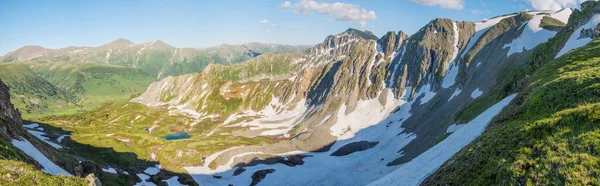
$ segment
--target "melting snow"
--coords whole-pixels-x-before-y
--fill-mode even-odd
[[[258,116],[262,118],[260,118],[249,121],[244,121],[237,124],[231,125],[232,126],[248,127],[252,130],[265,130],[259,135],[284,135],[288,133],[303,116],[306,110],[306,100],[302,100],[298,102],[292,110],[287,110],[287,106],[281,103],[279,99],[275,97],[273,97],[268,105],[262,110],[258,112],[251,110],[246,111],[240,114],[235,114],[230,116],[223,124],[226,125],[237,120],[238,119],[244,117],[249,117]],[[278,111],[278,108],[285,108],[283,109]],[[272,121],[277,121],[275,123]],[[214,132],[213,130],[211,134]]]
[[[600,21],[600,14],[597,14],[592,17],[588,23],[580,27],[576,30],[573,33],[563,47],[556,56],[555,59],[559,57],[573,49],[576,48],[583,46],[593,40],[590,38],[584,38],[578,39],[580,36],[581,32],[583,29],[596,28],[596,27]]]
[[[461,89],[457,88],[448,100],[448,103],[450,101],[455,97],[461,93],[463,91]]]
[[[37,131],[31,130],[27,130],[28,132],[39,139],[52,146],[53,148],[58,149],[63,148],[63,147],[53,142],[49,141],[49,138],[45,136],[47,134],[44,132]]]
[[[421,95],[425,95],[424,96],[421,100],[419,104],[421,105],[425,104],[431,100],[436,94],[436,93],[431,91],[431,85],[429,84],[427,85],[423,85],[415,95],[415,98],[417,98],[421,96]]]
[[[475,99],[480,96],[481,96],[483,92],[479,90],[481,89],[478,88],[472,92],[471,95],[472,98]]]
[[[357,132],[363,129],[371,126],[385,119],[397,106],[405,103],[405,101],[401,99],[395,99],[393,94],[390,89],[385,89],[389,91],[387,92],[386,105],[381,105],[378,98],[367,100],[361,100],[356,103],[355,111],[345,115],[346,109],[346,104],[342,105],[337,114],[337,121],[330,129],[332,135],[338,137],[338,140],[348,139],[354,137]],[[411,90],[407,87],[403,96],[407,94],[406,92]]]
[[[399,166],[399,168],[386,176],[370,184],[374,186],[381,185],[397,185],[398,183],[402,183],[402,185],[418,185],[428,176],[436,170],[446,161],[452,157],[456,153],[470,143],[480,135],[481,135],[489,123],[495,116],[501,112],[503,108],[509,104],[516,96],[516,94],[514,94],[505,98],[493,106],[489,108],[466,125],[458,129],[444,140],[420,155],[409,162]]]
[[[521,35],[513,40],[510,44],[505,44],[503,48],[510,48],[507,54],[509,56],[515,53],[519,53],[525,50],[530,50],[542,43],[546,42],[557,34],[557,32],[544,29],[540,26],[542,20],[545,14],[538,15],[534,15],[534,17],[522,26],[527,26],[523,30]]]
[[[114,168],[110,167],[106,168],[102,168],[102,171],[114,174],[117,174],[117,172]]]
[[[572,14],[573,10],[569,8],[565,8],[565,9],[559,11],[555,13],[550,15],[550,17],[554,18],[561,21],[562,22],[566,24],[568,23],[570,15]]]
[[[31,123],[33,124],[23,125],[23,127],[30,129],[34,129],[40,126],[39,125],[38,123]]]
[[[264,169],[275,169],[276,171],[268,175],[260,184],[265,185],[365,185],[391,172],[398,167],[385,166],[386,163],[402,155],[397,151],[416,138],[414,134],[403,133],[401,125],[410,115],[411,106],[414,101],[406,102],[408,97],[406,92],[401,100],[389,100],[385,106],[381,106],[377,101],[371,103],[380,107],[371,110],[379,111],[382,107],[394,109],[400,107],[395,113],[391,113],[357,110],[338,119],[338,123],[345,123],[350,122],[359,124],[354,118],[363,117],[367,120],[376,121],[368,126],[360,124],[367,127],[359,131],[352,131],[354,138],[337,141],[328,152],[318,153],[296,151],[278,154],[275,156],[284,156],[294,154],[300,154],[313,156],[304,159],[304,165],[292,167],[283,164],[267,165],[262,164],[254,166],[245,167],[246,171],[237,176],[232,176],[234,169],[224,166],[219,166],[216,170],[212,170],[207,167],[184,167],[200,185],[225,185],[229,184],[240,185],[248,185],[253,181],[249,178],[256,171]],[[330,156],[331,153],[344,145],[358,140],[379,141],[378,145],[366,151],[357,152],[341,157]],[[210,156],[206,158],[205,165],[209,164],[216,158],[228,149]],[[384,120],[379,120],[368,114],[376,114],[375,117],[384,116]],[[217,173],[224,178],[216,179],[211,176]],[[387,89],[389,96],[393,93]],[[412,90],[409,86],[406,90]]]
[[[137,174],[137,175],[142,181],[138,183],[137,182],[135,186],[155,186],[155,184],[151,182],[149,182],[145,181],[151,177],[145,174]]]
[[[41,165],[42,165],[44,172],[55,175],[64,175],[71,176],[71,174],[66,171],[52,162],[28,141],[24,139],[23,141],[17,140],[12,140],[11,142],[13,145],[21,150],[36,161]]]
[[[459,51],[458,45],[459,39],[459,29],[455,22],[453,22],[454,36],[454,44],[453,42],[454,51],[451,58],[450,62],[448,64],[447,68],[446,73],[443,80],[442,85],[443,88],[448,88],[453,85],[455,84],[455,80],[457,75],[458,75],[458,63],[456,59],[457,56]]]
[[[62,135],[58,137],[57,140],[58,142],[62,142],[65,137],[72,136],[70,135]]]
[[[154,175],[160,172],[160,165],[156,165],[155,167],[150,167],[145,170],[144,169],[144,173],[148,174],[149,175]]]
[[[459,129],[465,125],[466,124],[451,124],[453,125],[449,126],[446,132],[449,133],[453,133],[457,131]]]
[[[178,176],[174,176],[169,179],[163,181],[166,182],[168,186],[174,186],[181,185],[178,180]]]

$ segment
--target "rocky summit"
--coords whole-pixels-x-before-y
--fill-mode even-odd
[[[69,47],[54,49],[29,45],[7,53],[0,60],[0,185],[594,185],[598,184],[599,134],[597,128],[600,121],[600,40],[600,1],[562,4],[553,0],[557,7],[504,14],[479,21],[432,18],[407,30],[369,31],[364,29],[375,17],[375,12],[344,2],[329,3],[309,0],[295,2],[285,1],[277,7],[278,14],[316,14],[333,17],[329,24],[358,24],[361,29],[351,28],[333,33],[313,45],[270,44],[251,42],[200,48],[179,48],[160,40],[138,44],[126,39],[119,39],[97,47]],[[320,28],[289,25],[286,32],[271,20],[260,19],[261,32],[278,39],[285,32],[297,34]],[[425,3],[410,1],[413,6],[445,9],[452,4]],[[250,38],[264,37],[255,32]],[[237,40],[241,36],[226,35]],[[528,1],[536,9],[538,4]]]

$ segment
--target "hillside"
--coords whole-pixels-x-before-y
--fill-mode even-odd
[[[5,185],[37,185],[41,183],[48,185],[87,185],[88,183],[81,178],[64,175],[71,175],[53,163],[35,148],[27,139],[31,139],[24,130],[22,124],[19,112],[15,110],[10,102],[10,97],[7,86],[0,80],[0,175],[0,184]],[[30,145],[30,148],[21,148],[25,144]],[[40,154],[38,156],[30,154],[36,151]],[[42,161],[44,158],[46,162]],[[20,148],[15,147],[18,145]]]
[[[140,70],[120,66],[90,63],[72,63],[64,62],[46,63],[32,62],[20,63],[10,62],[8,63],[0,63],[0,79],[4,81],[11,89],[12,101],[23,113],[25,118],[31,119],[51,115],[57,115],[77,112],[83,110],[94,108],[105,102],[117,101],[127,99],[132,95],[142,92],[155,79]]]
[[[134,68],[142,71],[150,75],[156,79],[160,79],[171,76],[200,72],[209,64],[218,64],[229,65],[239,63],[246,60],[251,59],[264,53],[270,53],[277,54],[295,51],[299,52],[305,50],[308,46],[299,46],[255,43],[250,43],[242,45],[222,45],[205,49],[185,48],[176,48],[160,40],[145,43],[137,44],[125,39],[119,39],[98,47],[70,47],[58,49],[47,49],[40,46],[26,46],[0,57],[0,61],[5,62],[9,62],[13,61],[20,62],[26,61],[41,62],[75,62],[90,63],[109,64]]]

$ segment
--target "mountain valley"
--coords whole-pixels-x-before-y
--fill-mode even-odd
[[[326,38],[315,46],[250,43],[241,45],[223,45],[202,49],[173,47],[161,41],[136,44],[123,38],[98,47],[73,47],[50,49],[38,46],[26,46],[0,57],[0,161],[0,184],[33,184],[28,181],[60,185],[439,185],[598,185],[599,138],[596,124],[600,122],[600,40],[600,1],[585,1],[577,8],[565,8],[557,11],[535,10],[503,15],[476,22],[435,18],[411,35],[401,31],[391,31],[380,37],[369,31],[351,28]]]

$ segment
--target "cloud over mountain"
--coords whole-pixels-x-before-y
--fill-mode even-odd
[[[439,6],[443,8],[450,9],[462,10],[463,9],[465,4],[464,0],[410,0],[413,2],[424,5],[429,6]]]
[[[309,14],[315,12],[321,14],[327,15],[332,18],[336,21],[349,22],[355,23],[363,27],[367,26],[367,21],[377,19],[375,11],[369,11],[363,8],[358,5],[338,2],[332,3],[323,3],[312,0],[300,0],[299,2],[292,4],[288,1],[287,1],[277,7],[283,9],[292,8],[295,14]]]

